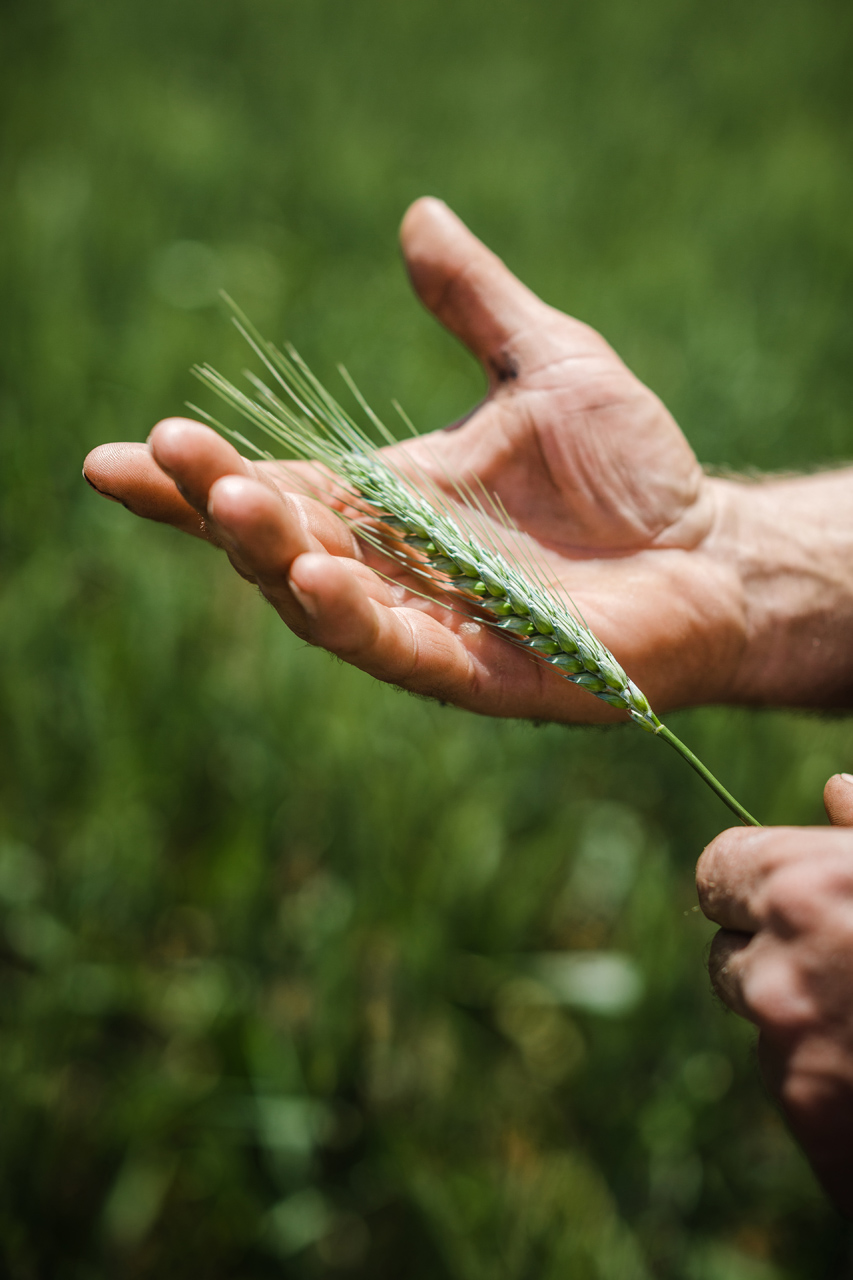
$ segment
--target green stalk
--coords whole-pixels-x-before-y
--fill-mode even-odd
[[[668,727],[661,723],[655,730],[656,736],[663,738],[682,756],[729,808],[745,825],[757,827],[762,825],[735,799],[689,748],[676,737]]]

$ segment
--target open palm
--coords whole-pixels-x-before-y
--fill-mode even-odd
[[[715,532],[723,517],[725,487],[705,476],[683,435],[661,402],[633,376],[598,333],[541,302],[438,201],[424,198],[409,209],[402,227],[403,249],[414,286],[427,307],[481,359],[490,380],[485,402],[459,424],[394,448],[396,465],[416,476],[425,469],[442,486],[475,478],[498,497],[549,580],[564,585],[588,622],[658,709],[726,696],[722,674],[734,668],[741,629],[720,620],[739,615],[738,580],[716,548]],[[94,487],[143,516],[167,522],[224,547],[238,572],[255,582],[295,632],[381,679],[484,713],[591,722],[624,717],[465,615],[429,602],[373,570],[394,568],[357,540],[323,503],[304,496],[278,465],[248,461],[212,430],[181,418],[157,425],[147,444],[112,444],[97,449],[86,459],[85,474]]]

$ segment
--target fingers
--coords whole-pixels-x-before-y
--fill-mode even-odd
[[[395,683],[406,690],[461,704],[469,700],[477,681],[472,655],[455,632],[425,611],[400,606],[404,593],[377,578],[365,567],[340,559],[308,554],[300,557],[292,564],[290,582],[305,610],[309,639],[378,679]]]
[[[150,433],[148,444],[152,458],[161,470],[172,479],[182,496],[202,516],[207,515],[208,495],[212,485],[221,477],[226,475],[247,476],[251,474],[249,463],[232,445],[216,432],[201,424],[190,420],[174,418],[159,422]]]
[[[419,599],[414,606],[407,587],[381,578],[359,559],[359,545],[345,525],[323,505],[300,495],[277,493],[251,477],[226,476],[213,483],[208,500],[208,520],[237,568],[256,583],[286,622],[299,635],[380,680],[395,683],[410,691],[498,715],[517,715],[540,704],[553,715],[556,697],[574,697],[570,719],[601,707],[586,694],[567,685],[462,613],[448,613]]]
[[[853,775],[842,773],[835,775],[828,780],[824,790],[824,802],[827,814],[832,824],[836,826],[853,826]]]
[[[578,333],[590,334],[586,327],[557,314],[521,283],[494,253],[487,249],[442,201],[427,197],[416,201],[406,213],[401,228],[401,244],[412,284],[426,307],[483,362],[494,383],[511,382],[519,375],[521,363],[526,363],[527,347],[522,336],[531,330],[536,330],[540,361],[547,359],[548,329],[559,319],[564,336],[567,327],[575,326]]]
[[[426,612],[399,607],[406,591],[382,580],[356,558],[358,547],[349,530],[332,514],[313,501],[296,495],[277,495],[254,479],[229,475],[216,481],[209,492],[208,514],[232,559],[254,580],[288,625],[304,638],[382,680],[397,682],[406,688],[455,701],[471,690],[471,657],[457,635]]]
[[[215,480],[225,474],[248,475],[258,471],[217,433],[197,422],[174,418],[155,425],[147,444],[107,444],[90,453],[84,463],[84,476],[91,485],[104,495],[120,502],[136,515],[171,524],[186,532],[207,538],[211,532],[205,524],[208,490]]]
[[[729,930],[754,932],[762,925],[757,899],[769,874],[786,860],[800,855],[803,834],[790,829],[774,828],[756,830],[751,828],[733,828],[722,833],[705,850],[697,863],[696,878],[700,907],[707,917]]]
[[[774,1039],[781,1040],[810,1026],[815,1017],[815,1001],[803,979],[802,965],[796,951],[768,933],[752,934],[722,929],[716,934],[711,944],[708,966],[713,988],[722,1001],[734,1012],[759,1026]]]
[[[406,589],[386,583],[362,563],[359,545],[347,526],[325,504],[280,488],[277,479],[248,463],[229,444],[200,424],[172,419],[155,427],[150,446],[105,447],[87,460],[87,478],[103,493],[117,498],[139,514],[169,521],[222,545],[238,572],[254,581],[293,630],[380,679],[398,682],[405,688],[451,701],[469,702],[475,699],[483,675],[470,651],[477,647],[468,634],[464,644],[456,631],[422,609],[400,607],[408,599]]]
[[[720,929],[712,941],[709,954],[708,967],[713,989],[723,1002],[737,1014],[751,1020],[752,1012],[743,997],[742,982],[744,963],[747,949],[753,937],[751,933]]]
[[[801,1030],[815,1015],[815,997],[807,975],[815,971],[819,990],[825,988],[825,976],[836,968],[836,959],[850,952],[853,893],[853,832],[823,828],[774,828],[758,831],[740,829],[725,832],[705,850],[696,869],[701,909],[723,927],[712,943],[709,965],[713,985],[722,999],[736,1012],[760,1025],[767,1033],[784,1036]],[[826,963],[820,958],[822,948],[830,958]]]
[[[697,864],[696,879],[701,909],[708,918],[728,929],[755,932],[782,913],[793,928],[796,917],[807,918],[818,886],[829,875],[834,876],[849,866],[849,873],[853,878],[853,837],[846,831],[821,828],[774,828],[758,829],[736,828],[723,832],[704,851]]]
[[[88,483],[102,495],[120,503],[141,517],[169,524],[195,536],[206,537],[204,525],[197,512],[180,494],[173,480],[161,470],[154,460],[147,446],[141,443],[114,443],[101,446],[90,452],[84,462],[83,473]]]
[[[294,598],[288,579],[291,563],[299,556],[309,552],[321,552],[327,556],[358,557],[357,543],[347,527],[322,504],[302,496],[277,492],[258,480],[246,476],[226,475],[215,480],[208,493],[207,510],[210,523],[239,571],[256,582],[287,623],[302,635],[307,634],[304,611]]]
[[[83,473],[89,484],[105,497],[119,502],[138,516],[171,524],[182,530],[216,542],[216,538],[206,519],[209,488],[224,475],[248,476],[261,482],[275,494],[315,492],[329,483],[321,468],[309,463],[254,462],[245,458],[215,431],[193,420],[171,418],[156,424],[147,443],[112,443],[95,448],[86,458]]]

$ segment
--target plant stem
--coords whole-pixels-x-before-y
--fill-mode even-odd
[[[757,827],[762,825],[730,794],[710,771],[677,736],[662,723],[655,731],[656,735],[667,741],[694,769],[729,808],[745,825]]]

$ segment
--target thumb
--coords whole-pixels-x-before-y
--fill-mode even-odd
[[[495,254],[476,238],[443,201],[425,196],[409,207],[400,229],[401,245],[412,284],[425,306],[482,361],[493,381],[502,382],[517,378],[524,355],[519,337],[535,329],[539,346],[548,345],[549,330],[559,326],[564,352],[567,326],[588,334],[588,327],[558,314],[518,280]]]
[[[827,814],[832,824],[842,826],[853,826],[853,775],[842,773],[832,776],[828,781],[824,790],[824,802]]]

